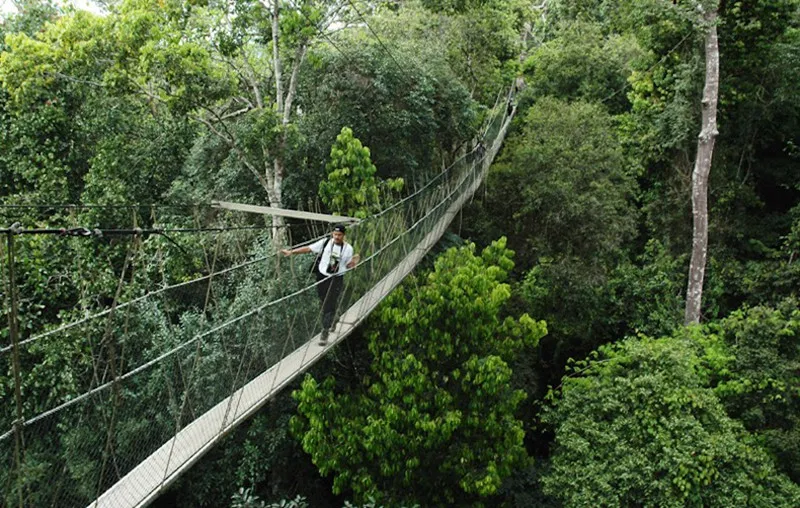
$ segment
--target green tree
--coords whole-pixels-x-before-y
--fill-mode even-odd
[[[735,299],[753,306],[760,305],[774,305],[788,297],[799,297],[800,279],[800,263],[795,262],[800,250],[800,205],[791,210],[789,216],[794,218],[789,232],[783,239],[779,248],[774,248],[752,241],[753,244],[763,251],[763,257],[748,260],[738,263],[728,259],[725,270],[720,279]]]
[[[319,194],[323,202],[333,213],[358,218],[364,218],[380,210],[388,204],[387,199],[391,199],[390,193],[402,191],[403,184],[402,178],[379,181],[375,174],[377,170],[371,160],[369,148],[362,145],[349,127],[343,127],[331,149],[330,160],[326,166],[328,173],[327,179],[319,183]]]
[[[622,243],[632,235],[635,223],[635,211],[630,200],[635,189],[635,181],[614,130],[611,117],[600,106],[582,101],[568,103],[552,98],[543,98],[525,113],[516,132],[509,137],[500,160],[492,169],[488,177],[488,194],[484,212],[492,219],[488,231],[506,230],[511,234],[510,245],[518,252],[521,268],[528,269],[542,256],[565,259],[575,256],[583,260],[601,264],[616,255]]]
[[[0,83],[8,98],[6,104],[7,134],[3,141],[6,146],[2,158],[8,172],[7,191],[12,194],[25,193],[35,200],[48,203],[78,202],[82,189],[82,180],[88,169],[94,141],[100,133],[88,126],[97,115],[90,109],[84,109],[85,103],[96,96],[94,89],[80,80],[94,80],[98,74],[98,65],[93,63],[99,54],[107,49],[101,38],[102,20],[87,13],[79,13],[74,16],[60,18],[32,36],[19,32],[6,35],[6,50],[0,53]],[[67,74],[81,79],[60,79]],[[93,43],[87,43],[86,39],[95,39]]]
[[[707,326],[704,340],[713,345],[720,351],[721,362],[716,362],[711,372],[713,385],[729,414],[743,423],[774,456],[780,469],[800,484],[800,372],[800,310],[796,300],[788,299],[775,308],[757,307],[737,310],[720,322]]]
[[[791,145],[798,108],[796,89],[784,85],[797,79],[797,2],[793,0],[765,0],[750,2],[720,2],[719,11],[720,86],[719,91],[719,133],[714,152],[715,167],[710,184],[714,191],[709,197],[709,255],[724,267],[718,282],[708,281],[726,288],[722,307],[714,300],[702,310],[709,319],[718,309],[724,316],[752,294],[738,289],[741,283],[760,273],[753,260],[766,260],[765,254],[778,247],[791,224],[786,212],[800,200],[794,176]],[[672,255],[682,255],[690,250],[689,180],[695,144],[694,135],[699,131],[703,61],[700,40],[705,29],[691,10],[698,2],[623,2],[613,11],[609,2],[588,2],[594,16],[608,21],[608,30],[632,31],[647,56],[634,63],[635,72],[629,77],[631,112],[621,120],[625,144],[640,160],[646,170],[642,178],[642,204],[648,235],[661,241]],[[736,263],[747,260],[743,271],[737,270]]]
[[[739,424],[728,416],[711,388],[705,386],[701,358],[692,342],[681,339],[668,338],[656,340],[642,337],[602,347],[590,360],[576,363],[574,372],[564,378],[561,387],[551,394],[554,406],[544,412],[544,420],[555,430],[555,444],[550,471],[544,479],[544,491],[559,498],[566,506],[600,505],[605,506],[796,506],[800,500],[800,488],[776,471],[769,456],[754,443]]]
[[[534,13],[529,2],[517,0],[460,0],[430,1],[426,0],[420,3],[424,9],[406,8],[395,17],[402,23],[397,28],[408,37],[418,37],[425,32],[430,45],[436,45],[438,50],[446,56],[449,65],[469,89],[472,97],[485,104],[493,104],[500,89],[516,77],[519,67],[519,56]]]
[[[509,136],[500,159],[491,169],[487,179],[487,195],[484,204],[473,209],[479,219],[471,225],[467,220],[468,235],[485,241],[486,236],[508,232],[510,244],[518,254],[520,274],[525,274],[521,296],[523,309],[547,321],[550,334],[544,338],[539,352],[542,363],[551,366],[543,374],[559,378],[560,368],[569,357],[582,357],[598,345],[615,337],[608,329],[609,295],[607,285],[612,269],[623,255],[623,246],[633,235],[637,214],[631,198],[636,188],[634,176],[614,130],[612,118],[601,106],[581,101],[570,103],[546,96],[537,101],[521,118],[515,132]]]
[[[81,91],[95,87],[103,88],[116,97],[136,97],[154,111],[166,110],[182,119],[189,119],[205,126],[210,134],[219,138],[244,171],[259,184],[271,206],[281,207],[283,182],[287,172],[285,161],[296,140],[293,124],[300,67],[305,62],[309,47],[318,30],[324,32],[334,15],[311,1],[299,2],[296,8],[277,1],[268,6],[257,1],[241,0],[233,3],[138,0],[125,0],[107,16],[99,17],[80,12],[63,18],[37,39],[18,34],[9,39],[9,48],[0,62],[0,78],[14,103],[22,110],[48,98],[47,89],[55,85]],[[55,101],[57,114],[65,106],[86,104],[82,96],[74,93],[71,102]],[[80,173],[85,167],[70,163],[67,170]],[[81,178],[67,178],[68,183],[80,184]],[[284,234],[284,229],[275,229],[275,235]],[[58,142],[66,136],[50,136]],[[81,148],[92,144],[76,143]]]
[[[601,23],[595,22],[574,21],[562,23],[551,39],[532,50],[530,56],[525,60],[523,69],[528,85],[535,96],[551,96],[566,100],[581,99],[590,102],[604,101],[605,106],[614,113],[622,113],[630,108],[624,89],[634,62],[642,56],[642,51],[632,33],[603,34]]]
[[[524,2],[487,2],[483,5],[445,19],[444,24],[447,28],[446,48],[448,61],[463,83],[468,86],[471,96],[484,103],[491,104],[495,101],[499,89],[506,88],[506,84],[516,78],[519,68],[519,56],[521,48],[520,35],[523,31],[523,24],[529,17],[529,7]]]
[[[307,166],[307,172],[293,177],[290,192],[299,193],[310,192],[306,181],[325,178],[324,162],[329,158],[331,148],[343,125],[358,133],[359,141],[369,147],[380,178],[403,178],[409,187],[420,186],[454,159],[479,123],[475,105],[466,88],[457,78],[441,54],[434,54],[417,38],[412,37],[399,48],[393,47],[390,55],[378,44],[366,41],[355,34],[336,43],[343,51],[321,50],[315,54],[315,65],[306,67],[300,79],[301,106],[305,113],[298,121],[300,129],[307,134],[306,148],[294,162],[300,167]],[[317,196],[307,195],[296,199],[300,204]]]
[[[371,354],[370,373],[350,390],[342,390],[332,377],[320,383],[308,375],[297,394],[299,414],[292,426],[323,475],[334,474],[334,492],[341,493],[350,488],[358,501],[371,497],[392,503],[461,504],[482,500],[497,493],[501,484],[514,470],[527,464],[522,423],[513,416],[525,393],[511,386],[512,374],[509,364],[525,348],[531,348],[545,332],[545,325],[524,315],[517,319],[503,316],[511,288],[503,282],[514,264],[502,238],[476,256],[473,245],[447,251],[436,260],[434,272],[394,292],[371,319],[367,334]]]
[[[16,31],[5,37],[8,44],[0,55],[0,81],[4,100],[0,140],[0,170],[5,203],[81,203],[111,204],[159,201],[178,172],[195,131],[187,119],[151,105],[136,95],[116,93],[104,83],[116,47],[108,31],[108,20],[82,11],[56,19],[53,12],[33,9],[22,15],[36,17],[32,22],[7,24],[10,29],[41,27],[39,32]],[[107,294],[124,262],[127,242],[101,242],[97,249],[52,237],[30,237],[18,243],[20,292],[28,297],[23,300],[23,330],[33,330],[68,317],[67,313],[85,304],[93,309],[98,301],[89,302],[90,295]],[[23,212],[3,210],[5,221],[61,227],[73,225],[119,228],[132,225],[130,210],[87,210],[72,211],[38,209]],[[139,226],[152,224],[152,218],[138,216]],[[91,269],[94,277],[86,278],[78,274]],[[49,24],[37,16],[53,20]]]
[[[682,257],[671,257],[662,243],[651,239],[645,246],[644,252],[632,261],[625,260],[615,267],[609,278],[608,288],[611,305],[610,313],[618,336],[628,333],[641,333],[651,336],[669,335],[682,323],[683,301],[682,297],[685,280],[686,255]]]

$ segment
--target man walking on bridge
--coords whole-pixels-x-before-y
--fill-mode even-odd
[[[344,225],[338,224],[333,228],[331,237],[322,239],[313,244],[295,249],[284,249],[280,252],[285,256],[312,252],[317,255],[314,267],[314,272],[319,282],[317,286],[321,304],[322,322],[323,328],[320,340],[320,345],[326,345],[329,332],[334,320],[337,304],[343,288],[343,275],[346,271],[355,267],[361,257],[355,253],[352,246],[344,240],[346,229]]]

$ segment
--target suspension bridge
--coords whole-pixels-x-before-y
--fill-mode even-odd
[[[135,228],[123,232],[131,238],[120,275],[106,275],[116,285],[115,297],[98,302],[99,309],[60,309],[69,318],[44,330],[20,330],[18,315],[24,296],[16,292],[14,242],[27,232],[17,228],[6,230],[6,310],[10,325],[0,345],[0,360],[9,367],[0,377],[0,391],[4,402],[0,415],[0,485],[4,488],[2,500],[6,506],[59,506],[128,507],[148,505],[227,434],[346,337],[409,274],[444,233],[456,215],[481,184],[502,143],[515,110],[511,93],[492,110],[479,145],[404,199],[349,228],[348,239],[362,255],[362,261],[344,276],[345,286],[338,319],[325,347],[318,344],[321,325],[316,290],[306,265],[312,260],[280,259],[268,241],[242,262],[230,262],[246,248],[225,236],[236,229],[255,236],[256,227],[218,228],[213,246],[198,240],[188,248],[203,250],[204,274],[179,281],[162,280],[158,288],[137,295],[129,290],[139,280],[152,280],[167,271],[165,265],[181,257],[164,254],[169,249],[187,250],[169,237],[181,228]],[[87,241],[78,237],[111,237],[124,231],[69,228],[59,231],[74,241]],[[259,213],[265,210],[216,203],[217,210]],[[92,281],[82,280],[76,290],[81,295],[92,292]],[[92,248],[81,247],[75,256],[91,259]],[[156,242],[147,233],[163,235],[168,241]],[[199,227],[193,231],[216,230]]]

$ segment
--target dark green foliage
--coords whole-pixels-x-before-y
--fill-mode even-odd
[[[603,506],[795,506],[800,500],[800,488],[774,470],[770,458],[749,439],[740,425],[729,417],[710,388],[703,386],[703,377],[698,373],[699,359],[690,343],[682,340],[637,338],[602,347],[590,360],[576,363],[574,374],[565,377],[559,390],[553,393],[554,407],[545,413],[545,421],[554,426],[556,441],[551,470],[544,479],[545,491],[561,499],[565,506],[581,506],[598,503]]]
[[[239,488],[241,489],[232,496],[231,508],[309,508],[305,498],[301,496],[297,496],[296,498],[289,500],[284,499],[279,502],[271,503],[267,503],[263,501],[256,495],[251,493],[250,489]]]
[[[467,88],[471,96],[483,104],[489,106],[495,103],[498,95],[518,74],[521,45],[520,36],[533,14],[529,4],[523,0],[469,0],[465,2],[458,0],[454,2],[425,2],[422,7],[415,2],[409,2],[393,16],[379,16],[372,22],[398,45],[412,47],[417,60],[423,62],[438,62],[444,56],[446,64]],[[413,41],[425,41],[421,45],[409,43]]]
[[[515,131],[508,139],[500,161],[493,166],[487,179],[487,195],[484,203],[469,215],[479,215],[479,229],[467,222],[467,234],[481,239],[501,231],[511,232],[510,244],[518,254],[520,272],[527,272],[521,290],[523,310],[547,320],[550,332],[542,341],[541,363],[559,367],[571,356],[583,356],[599,344],[617,336],[610,317],[608,281],[614,266],[623,255],[622,244],[633,235],[636,215],[631,198],[635,188],[635,182],[614,131],[611,117],[602,107],[581,101],[570,103],[547,97],[536,101],[520,119]]]
[[[633,233],[635,212],[629,200],[636,184],[626,165],[619,142],[614,134],[610,117],[601,107],[585,102],[566,103],[552,98],[544,98],[536,103],[522,118],[518,130],[509,139],[500,162],[494,166],[487,182],[489,197],[485,208],[497,226],[514,232],[510,244],[518,253],[520,268],[528,269],[541,257],[557,257],[557,261],[575,256],[591,264],[602,266],[617,253],[621,243]]]
[[[763,140],[773,139],[777,141],[794,132],[797,108],[800,104],[797,92],[785,88],[786,80],[796,77],[797,69],[791,59],[796,56],[793,48],[797,35],[792,28],[796,28],[797,1],[793,0],[760,0],[747,2],[721,2],[720,45],[725,51],[725,56],[721,61],[721,71],[725,77],[720,84],[720,89],[723,117],[719,120],[723,128],[722,134],[731,140],[753,139],[754,133]],[[749,143],[737,148],[743,151],[758,150],[763,147],[763,141],[754,145]]]
[[[319,380],[333,373],[336,381],[297,383],[303,443],[288,432],[298,404],[286,392],[223,441],[161,500],[163,506],[352,506],[330,487],[368,506],[499,504],[522,506],[795,506],[800,475],[800,315],[800,148],[800,17],[797,0],[719,1],[721,67],[719,129],[711,176],[710,241],[702,328],[680,328],[691,232],[690,177],[699,127],[703,32],[695,1],[635,0],[465,0],[355,3],[383,44],[344,3],[328,37],[319,34],[332,3],[313,0],[281,1],[279,49],[286,86],[298,48],[310,43],[287,124],[276,107],[270,1],[125,0],[103,17],[61,10],[46,0],[20,0],[24,13],[0,21],[0,203],[101,203],[234,201],[263,204],[269,201],[258,179],[284,160],[283,206],[366,216],[386,204],[379,181],[400,176],[411,193],[470,148],[486,110],[519,74],[528,87],[517,96],[517,117],[483,193],[452,229],[483,246],[504,235],[517,252],[515,269],[505,248],[496,245],[480,256],[472,247],[442,253],[430,275],[413,278],[313,374]],[[28,505],[52,505],[49,488],[59,488],[68,504],[85,505],[95,494],[105,454],[118,467],[141,458],[143,443],[160,443],[221,397],[237,375],[224,349],[250,361],[247,337],[259,338],[258,362],[276,355],[280,338],[266,322],[287,317],[276,310],[252,327],[202,344],[197,387],[182,408],[182,394],[163,386],[180,386],[193,361],[190,352],[159,364],[153,379],[141,376],[26,430],[29,439],[23,463]],[[15,237],[23,338],[109,306],[132,243],[121,238],[84,239],[22,235]],[[214,284],[209,308],[203,313],[204,288],[185,286],[163,301],[148,301],[108,321],[126,348],[122,368],[150,360],[208,327],[294,288],[271,262]],[[109,379],[109,344],[102,325],[87,324],[26,348],[22,355],[25,416],[54,406],[89,388],[94,369]],[[217,250],[219,266],[262,255],[274,261],[269,238],[238,234],[144,237],[126,273],[122,301],[166,284],[205,274],[210,253]],[[193,226],[231,218],[193,211],[105,209],[71,210],[0,208],[0,226]],[[0,435],[10,429],[14,414],[10,363],[0,357]],[[6,441],[0,449],[3,504],[16,505],[19,485],[8,476],[14,452]],[[100,424],[111,416],[117,410],[118,442],[108,443]],[[553,392],[555,404],[540,415],[545,386],[559,384],[567,364],[569,376]],[[464,242],[451,232],[433,253]],[[530,318],[510,319],[526,313],[548,322],[548,335]],[[314,294],[296,311],[315,312]],[[6,277],[5,246],[0,249],[0,273]],[[50,463],[64,473],[55,478],[45,475]],[[9,329],[2,325],[0,347],[8,345]],[[230,224],[264,224],[259,216]],[[640,334],[664,339],[620,339]],[[108,461],[105,483],[115,474]],[[335,143],[346,126],[350,137]]]
[[[623,261],[612,272],[608,285],[612,309],[610,317],[619,334],[630,333],[641,333],[652,336],[669,335],[680,325],[683,313],[683,294],[685,290],[685,273],[687,262],[687,256],[676,258],[672,257],[661,243],[655,240],[650,240],[645,247],[644,253],[633,262]]]
[[[796,92],[783,84],[796,80],[797,22],[797,1],[768,0],[752,2],[721,2],[719,25],[721,61],[719,117],[719,131],[711,176],[710,215],[711,255],[730,271],[724,283],[731,288],[758,269],[752,265],[743,273],[733,268],[738,262],[764,261],[766,252],[777,247],[790,226],[786,212],[800,200],[790,147],[793,142],[798,101]],[[703,63],[691,45],[701,28],[682,1],[674,9],[666,2],[644,2],[640,7],[619,9],[636,20],[650,20],[634,30],[641,46],[652,53],[650,61],[642,60],[630,80],[631,114],[622,120],[625,146],[644,163],[642,204],[649,236],[661,240],[675,256],[688,251],[690,240],[689,176],[694,160],[694,136],[699,130],[699,98]],[[736,308],[749,294],[742,292],[724,302],[717,315],[722,315]],[[645,9],[664,15],[662,20],[655,22]],[[705,314],[715,315],[712,307]]]
[[[537,97],[550,96],[565,100],[581,99],[588,102],[602,102],[610,111],[618,113],[628,109],[628,101],[624,90],[627,79],[631,72],[631,63],[641,58],[641,50],[633,36],[615,34],[607,35],[602,33],[602,25],[598,23],[574,22],[563,24],[557,31],[555,37],[535,48],[525,62],[523,69],[531,93]]]
[[[528,271],[520,285],[520,292],[523,308],[548,322],[548,336],[542,339],[539,351],[541,362],[553,367],[545,369],[548,384],[556,381],[551,376],[559,372],[569,358],[582,358],[600,344],[615,338],[614,329],[609,327],[608,281],[603,269],[588,264],[576,257],[556,259],[539,258],[538,264]]]
[[[778,467],[796,482],[800,483],[800,394],[800,311],[796,300],[785,300],[778,308],[757,307],[736,311],[717,325],[709,325],[707,341],[721,349],[721,362],[712,363],[711,374],[715,390],[730,415],[741,422],[777,460]]]
[[[403,178],[413,190],[413,184],[419,185],[437,171],[440,158],[452,158],[454,152],[470,134],[476,120],[468,93],[448,70],[444,62],[428,62],[423,66],[401,50],[394,49],[392,53],[404,63],[399,68],[379,45],[341,42],[345,55],[335,51],[318,55],[314,65],[307,69],[301,85],[301,106],[308,112],[301,121],[301,129],[310,135],[304,157],[311,173],[303,177],[323,179],[322,171],[329,156],[331,147],[343,127],[351,128],[354,136],[370,148],[372,160],[377,168],[377,176],[381,178]]]
[[[122,101],[109,101],[114,105],[108,109],[118,116],[102,120],[102,125],[109,131],[98,141],[91,167],[84,179],[84,190],[81,196],[83,202],[102,204],[127,203],[144,203],[158,201],[167,195],[187,157],[189,148],[195,136],[195,127],[182,119],[168,115],[152,117],[147,110],[136,104],[129,105]],[[115,217],[107,222],[120,219]],[[99,103],[100,108],[107,106]]]
[[[181,174],[174,178],[168,195],[171,201],[177,202],[202,203],[215,199],[257,204],[269,204],[263,188],[242,159],[242,153],[247,161],[258,161],[258,165],[264,163],[264,151],[278,144],[283,132],[279,115],[271,109],[260,109],[250,111],[229,122],[226,128],[237,141],[240,152],[232,149],[231,145],[219,136],[206,131],[196,137],[183,165]],[[293,154],[304,141],[302,134],[293,126],[289,126],[285,150]]]
[[[281,499],[294,499],[299,495],[311,506],[329,506],[328,501],[330,486],[319,475],[300,445],[289,433],[289,420],[296,410],[296,404],[291,397],[291,393],[288,389],[280,394],[250,420],[239,427],[221,442],[207,457],[180,479],[166,496],[167,500],[174,499],[172,503],[180,507],[224,506],[234,492],[231,505],[247,506],[248,499],[253,507],[277,505]],[[240,486],[237,493],[235,486]]]
[[[454,16],[444,24],[451,32],[446,41],[447,59],[451,67],[463,83],[467,84],[472,96],[484,104],[490,105],[496,100],[498,92],[505,89],[508,82],[516,78],[519,73],[519,53],[520,49],[519,34],[525,21],[529,14],[528,7],[524,2],[487,2],[485,7],[469,10],[458,16]]]

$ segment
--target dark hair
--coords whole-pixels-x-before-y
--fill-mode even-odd
[[[346,229],[344,225],[342,224],[337,224],[333,227],[333,231],[337,231],[342,233],[344,234],[346,233]]]

